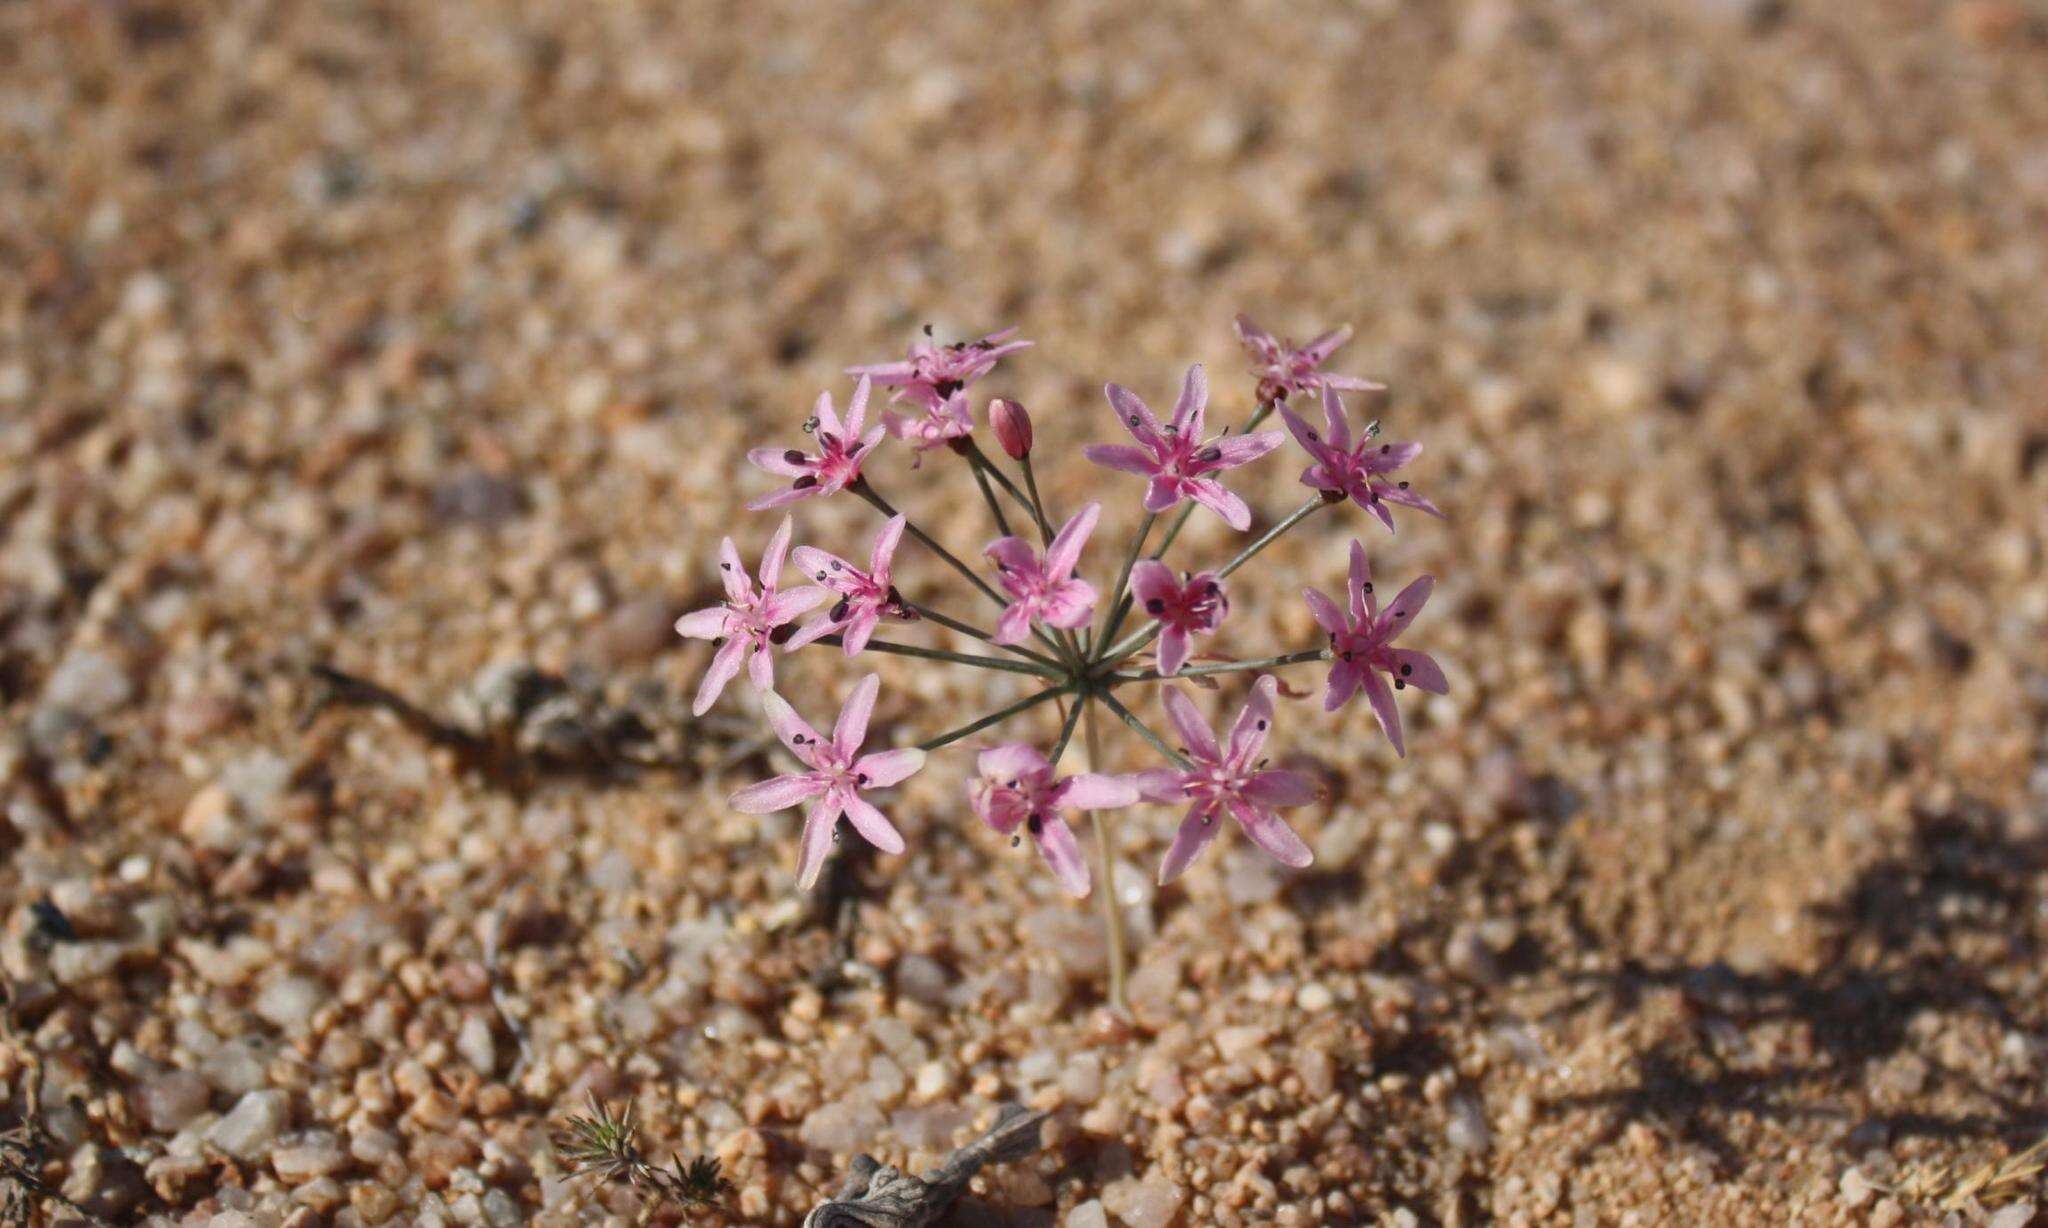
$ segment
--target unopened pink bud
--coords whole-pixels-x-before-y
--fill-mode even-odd
[[[996,398],[991,401],[989,409],[990,420],[999,444],[1010,458],[1021,461],[1027,457],[1033,447],[1033,427],[1028,413],[1020,403],[1006,398]]]

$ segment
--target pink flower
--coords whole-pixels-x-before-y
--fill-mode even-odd
[[[1089,868],[1061,811],[1118,808],[1134,804],[1140,799],[1136,783],[1126,778],[1085,772],[1055,781],[1052,766],[1042,752],[1025,743],[1010,743],[983,751],[977,759],[980,776],[973,788],[972,801],[976,813],[994,830],[1018,842],[1017,827],[1024,827],[1062,886],[1075,897],[1087,896],[1091,881]]]
[[[1300,869],[1312,863],[1313,854],[1290,827],[1275,814],[1275,809],[1313,802],[1320,792],[1310,777],[1295,771],[1267,770],[1259,756],[1271,726],[1277,682],[1271,675],[1260,675],[1230,732],[1227,747],[1220,747],[1192,701],[1177,687],[1167,687],[1162,700],[1193,764],[1189,770],[1159,769],[1140,773],[1134,778],[1145,800],[1168,803],[1186,801],[1191,804],[1160,869],[1161,884],[1177,878],[1215,838],[1218,811],[1227,811],[1256,845],[1283,864]]]
[[[887,413],[885,420],[889,434],[911,442],[916,456],[912,468],[918,467],[924,452],[970,434],[975,427],[963,393],[941,401],[916,414]]]
[[[1162,625],[1157,656],[1160,674],[1170,676],[1177,673],[1190,656],[1190,636],[1213,632],[1228,614],[1229,605],[1222,584],[1214,572],[1206,571],[1177,580],[1170,568],[1154,559],[1137,563],[1131,574],[1131,589],[1147,614]]]
[[[1000,582],[1012,599],[999,618],[992,642],[999,644],[1017,644],[1025,639],[1034,620],[1069,630],[1088,624],[1097,598],[1095,587],[1073,575],[1081,554],[1099,519],[1100,504],[1091,501],[1064,525],[1047,548],[1042,563],[1037,553],[1021,538],[1009,535],[993,543],[984,551],[997,565]]]
[[[851,367],[846,373],[872,379],[878,385],[898,388],[893,400],[907,399],[929,408],[945,402],[991,370],[1001,358],[1031,346],[1033,342],[1010,339],[1018,329],[1013,326],[977,340],[938,345],[931,340],[931,326],[926,326],[924,338],[913,343],[903,361]]]
[[[988,412],[991,424],[1000,446],[1011,459],[1019,461],[1026,459],[1032,450],[1034,437],[1032,421],[1023,404],[1006,398],[995,398],[990,403]]]
[[[1339,395],[1327,385],[1322,392],[1328,435],[1320,434],[1284,404],[1280,410],[1291,433],[1316,462],[1302,472],[1301,482],[1316,489],[1348,497],[1375,516],[1392,532],[1394,525],[1387,503],[1402,504],[1441,518],[1445,515],[1429,500],[1410,490],[1408,481],[1390,482],[1383,476],[1407,465],[1423,451],[1420,443],[1379,444],[1376,422],[1354,446],[1349,420]]]
[[[867,456],[886,434],[882,424],[862,435],[871,381],[863,376],[849,402],[844,423],[835,411],[830,391],[821,392],[814,406],[814,417],[805,429],[815,430],[820,449],[814,457],[796,449],[757,448],[748,453],[748,462],[772,474],[794,479],[789,487],[752,500],[748,510],[762,510],[784,506],[802,499],[836,493],[857,481]]]
[[[1278,447],[1284,436],[1276,431],[1201,441],[1208,389],[1201,365],[1190,366],[1171,423],[1163,427],[1147,406],[1132,391],[1113,383],[1106,386],[1106,396],[1123,424],[1141,445],[1092,445],[1083,454],[1096,464],[1150,478],[1143,506],[1155,515],[1190,497],[1215,512],[1232,528],[1241,531],[1250,526],[1250,512],[1245,502],[1208,475],[1245,464]]]
[[[843,652],[850,658],[863,650],[881,619],[885,616],[907,621],[916,620],[918,615],[908,608],[892,583],[892,559],[908,520],[900,513],[885,524],[872,543],[869,569],[864,572],[831,553],[812,547],[798,547],[793,554],[798,568],[841,598],[825,615],[811,622],[789,639],[785,651],[793,651],[832,632],[841,632]]]
[[[1329,388],[1362,391],[1383,391],[1385,386],[1363,378],[1323,373],[1319,368],[1353,335],[1349,325],[1327,332],[1304,346],[1295,346],[1291,340],[1278,339],[1257,327],[1245,314],[1238,314],[1233,322],[1238,340],[1254,362],[1254,373],[1259,375],[1258,396],[1262,402],[1279,402],[1294,394]]]
[[[879,676],[871,674],[862,679],[838,716],[830,742],[822,738],[781,697],[770,691],[761,698],[776,736],[810,770],[782,775],[737,791],[729,803],[742,813],[763,814],[811,802],[804,824],[799,855],[799,887],[807,890],[816,882],[842,813],[863,838],[886,853],[901,853],[905,846],[901,835],[888,819],[861,795],[863,790],[895,785],[921,769],[927,754],[918,748],[901,748],[864,755],[859,754],[878,692]]]
[[[728,598],[724,604],[684,614],[675,624],[676,631],[685,637],[716,640],[719,644],[693,702],[692,712],[700,716],[712,706],[726,685],[745,664],[756,688],[766,691],[774,685],[771,645],[789,639],[790,631],[783,629],[797,617],[826,599],[826,590],[810,585],[778,593],[778,586],[791,535],[791,520],[786,516],[765,549],[759,570],[760,588],[756,590],[747,575],[731,537],[721,540],[719,572]]]
[[[1327,711],[1342,707],[1363,686],[1379,724],[1398,754],[1405,757],[1402,723],[1392,692],[1379,674],[1391,676],[1394,691],[1411,685],[1435,694],[1446,694],[1449,686],[1438,664],[1425,653],[1391,647],[1424,606],[1433,588],[1433,577],[1425,575],[1404,588],[1383,612],[1377,608],[1364,546],[1354,540],[1350,555],[1348,613],[1317,589],[1302,590],[1315,621],[1329,634],[1335,661],[1329,674],[1324,703]]]

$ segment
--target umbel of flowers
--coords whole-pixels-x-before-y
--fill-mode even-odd
[[[1437,507],[1395,476],[1419,456],[1421,444],[1381,442],[1378,421],[1355,430],[1341,395],[1383,392],[1379,384],[1322,370],[1350,333],[1340,329],[1297,347],[1237,317],[1236,334],[1253,361],[1254,405],[1242,427],[1209,430],[1209,387],[1201,366],[1190,367],[1165,421],[1133,390],[1109,383],[1105,400],[1124,441],[1084,447],[1087,461],[1133,477],[1144,514],[1106,589],[1084,577],[1082,564],[1102,509],[1093,501],[1063,517],[1040,496],[1034,423],[1017,401],[993,398],[982,416],[1005,464],[981,449],[969,391],[1005,358],[1030,348],[1012,329],[949,345],[921,337],[901,361],[850,368],[857,381],[842,415],[823,391],[803,427],[806,445],[754,449],[748,460],[781,482],[748,506],[776,508],[847,494],[871,504],[882,520],[863,567],[813,546],[790,547],[793,522],[785,515],[751,577],[730,537],[720,544],[724,603],[682,616],[677,632],[717,644],[694,703],[701,715],[743,672],[798,769],[740,790],[730,801],[747,814],[805,807],[797,860],[799,885],[812,887],[844,825],[886,853],[902,852],[905,840],[871,797],[921,770],[927,756],[1049,704],[1058,716],[1052,741],[983,741],[970,788],[973,813],[1016,845],[1029,838],[1062,888],[1079,897],[1110,870],[1109,813],[1143,804],[1179,809],[1179,825],[1158,872],[1162,883],[1181,875],[1230,823],[1266,854],[1291,867],[1309,866],[1314,854],[1279,812],[1316,800],[1319,788],[1306,774],[1268,767],[1279,667],[1323,666],[1325,709],[1341,709],[1360,694],[1397,754],[1406,754],[1397,691],[1448,689],[1436,661],[1397,642],[1421,613],[1434,581],[1423,575],[1381,605],[1363,544],[1351,541],[1343,600],[1303,588],[1307,608],[1328,639],[1315,647],[1243,660],[1216,652],[1230,610],[1229,579],[1274,541],[1318,512],[1354,504],[1393,531],[1395,507],[1440,517]],[[869,672],[850,690],[828,733],[818,732],[775,689],[774,656],[816,644],[835,645],[848,657],[877,651],[1022,676],[1037,688],[1017,701],[909,748],[864,749],[880,681]],[[978,555],[958,556],[888,502],[868,464],[891,436],[911,448],[913,467],[935,449],[969,466],[995,533]],[[1253,508],[1226,484],[1293,436],[1308,461],[1298,477],[1309,497],[1224,561],[1198,569],[1167,557],[1183,526],[1198,506],[1240,533],[1253,529]],[[893,578],[905,535],[992,607],[987,624],[905,600]],[[1089,769],[1103,766],[1098,711],[1115,718],[1158,754],[1160,766],[1128,775],[1060,771],[1077,729],[1084,734]],[[1255,674],[1247,700],[1220,732],[1176,679],[1239,673]],[[986,646],[972,653],[884,638],[890,623],[936,626]],[[1126,958],[1112,892],[1104,891],[1112,1004],[1121,1009]],[[1171,738],[1155,730],[1131,694],[1154,683]],[[1085,811],[1095,832],[1093,870],[1070,821]],[[869,426],[869,402],[876,386],[893,389],[883,422]],[[1286,431],[1257,429],[1277,411]]]

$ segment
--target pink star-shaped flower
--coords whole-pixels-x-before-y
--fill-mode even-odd
[[[1258,396],[1262,402],[1278,402],[1296,394],[1328,388],[1361,391],[1383,391],[1385,386],[1367,379],[1323,372],[1320,368],[1353,334],[1349,325],[1330,331],[1303,346],[1295,346],[1291,340],[1279,339],[1257,327],[1245,314],[1238,314],[1233,324],[1240,344],[1252,359],[1259,379]]]
[[[849,403],[844,422],[836,412],[829,390],[819,394],[808,429],[814,429],[820,450],[814,456],[797,449],[756,448],[748,453],[748,462],[769,473],[793,479],[790,486],[750,501],[748,510],[762,510],[785,506],[803,499],[834,494],[858,480],[864,461],[887,432],[880,423],[862,435],[871,385],[868,377],[861,378]]]
[[[999,617],[992,642],[1005,645],[1023,642],[1035,620],[1056,628],[1073,629],[1088,624],[1098,595],[1091,584],[1073,575],[1083,550],[1099,519],[1100,503],[1089,502],[1064,525],[1047,548],[1043,560],[1024,539],[1012,535],[995,541],[984,552],[996,563],[1000,583],[1012,599]]]
[[[873,379],[876,384],[899,389],[892,399],[907,400],[930,408],[941,404],[989,372],[1003,357],[1030,347],[1033,342],[1011,339],[1018,330],[1013,326],[975,340],[939,345],[932,340],[929,325],[923,338],[912,344],[904,361],[849,367],[846,373]]]
[[[798,547],[793,554],[797,565],[805,574],[841,597],[824,616],[812,621],[790,638],[785,651],[793,651],[830,633],[841,632],[844,654],[850,657],[862,652],[883,616],[911,622],[919,617],[903,600],[893,584],[892,571],[893,557],[908,520],[900,513],[885,524],[872,543],[869,569],[864,571],[828,552],[810,546]]]
[[[1136,774],[1135,780],[1145,800],[1165,803],[1190,802],[1187,813],[1163,862],[1158,880],[1163,884],[1177,878],[1216,837],[1216,816],[1227,811],[1256,845],[1282,863],[1299,869],[1312,863],[1312,852],[1274,810],[1299,805],[1315,800],[1320,791],[1309,777],[1299,772],[1267,769],[1259,756],[1272,724],[1277,681],[1270,675],[1260,675],[1230,731],[1227,747],[1221,747],[1193,703],[1178,687],[1167,687],[1162,700],[1193,764],[1189,770],[1157,769]]]
[[[1401,504],[1440,518],[1445,516],[1430,500],[1410,490],[1408,481],[1392,482],[1383,476],[1409,464],[1423,451],[1420,443],[1379,443],[1376,423],[1354,444],[1348,416],[1337,392],[1326,386],[1322,391],[1327,433],[1320,433],[1284,404],[1280,410],[1291,433],[1316,462],[1302,472],[1300,482],[1316,489],[1348,497],[1378,518],[1391,532],[1395,526],[1387,504]]]
[[[1284,436],[1278,431],[1202,440],[1208,388],[1201,365],[1190,366],[1171,422],[1163,427],[1145,403],[1128,389],[1113,383],[1106,386],[1107,400],[1139,445],[1090,445],[1083,453],[1093,463],[1150,478],[1144,501],[1146,511],[1158,514],[1189,498],[1216,512],[1231,528],[1242,531],[1251,525],[1248,506],[1211,475],[1248,463],[1279,446]]]
[[[693,713],[701,715],[713,705],[728,682],[746,665],[754,685],[765,692],[774,686],[771,645],[790,638],[786,625],[827,598],[826,590],[813,585],[777,592],[792,531],[791,518],[785,517],[762,555],[758,591],[749,579],[731,537],[722,539],[720,549],[720,573],[727,597],[725,604],[684,614],[675,624],[676,631],[685,637],[716,640],[719,644],[692,704]]]
[[[1091,883],[1090,871],[1062,811],[1118,808],[1135,804],[1139,799],[1137,786],[1131,779],[1087,772],[1057,780],[1045,754],[1028,744],[1012,743],[991,748],[978,755],[979,776],[971,793],[974,810],[990,828],[1017,841],[1017,828],[1024,828],[1063,887],[1076,898],[1088,895]]]
[[[890,434],[911,443],[914,451],[913,468],[919,467],[923,453],[969,435],[975,427],[964,394],[957,394],[935,404],[916,414],[900,414],[892,412],[885,415],[885,423]]]
[[[918,748],[893,749],[864,755],[860,753],[880,685],[877,674],[863,677],[839,714],[830,741],[823,739],[781,697],[770,691],[761,700],[777,737],[810,770],[778,776],[736,792],[729,803],[742,813],[763,814],[810,802],[801,837],[798,878],[800,888],[807,890],[816,882],[842,813],[863,838],[886,853],[901,853],[905,846],[902,836],[884,815],[861,795],[864,790],[895,785],[921,769],[927,754]]]
[[[1160,675],[1176,675],[1189,658],[1191,635],[1213,633],[1228,614],[1229,605],[1222,583],[1213,571],[1206,571],[1177,579],[1171,569],[1154,559],[1137,563],[1131,574],[1132,591],[1146,613],[1162,625],[1157,653]]]
[[[1379,724],[1398,754],[1405,757],[1402,721],[1392,692],[1410,685],[1435,694],[1448,693],[1448,683],[1438,664],[1425,653],[1391,647],[1423,608],[1433,588],[1433,577],[1425,575],[1406,586],[1383,611],[1378,609],[1364,546],[1354,540],[1350,552],[1348,613],[1319,591],[1307,587],[1302,592],[1316,622],[1329,634],[1335,659],[1328,677],[1324,702],[1326,710],[1337,710],[1363,687]],[[1392,691],[1380,674],[1392,678]]]

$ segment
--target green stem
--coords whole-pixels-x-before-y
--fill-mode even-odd
[[[1012,536],[1012,530],[981,465],[977,463],[971,466],[975,479],[983,497],[1002,536]]]
[[[1048,758],[1049,765],[1055,768],[1065,752],[1080,719],[1084,708],[1088,706],[1088,697],[1085,693],[1078,699],[1064,719],[1061,731],[1053,749]]]
[[[1110,675],[1107,681],[1118,684],[1157,681],[1171,677],[1208,676],[1327,660],[1331,657],[1328,649],[1313,649],[1248,661],[1234,661],[1204,665],[1184,666],[1177,675],[1166,676],[1153,669],[1134,674],[1119,673]]]
[[[963,437],[965,446],[964,453],[976,469],[995,481],[1024,511],[1036,513],[1036,505],[979,447],[971,437]],[[1045,528],[1041,521],[1041,529]]]
[[[1035,478],[1035,471],[1028,453],[1021,463],[1025,477],[1033,514],[1040,531],[1043,544],[1049,547],[1053,536],[1048,517]]]
[[[1100,641],[1105,644],[1112,640],[1129,610],[1131,603],[1126,597],[1125,590],[1132,571],[1156,519],[1154,514],[1147,512],[1131,543],[1112,591],[1110,601],[1106,609]]]
[[[1186,757],[1167,744],[1112,694],[1102,690],[1098,695],[1110,709],[1115,714],[1171,762],[1183,770],[1191,769],[1192,765]]]
[[[990,632],[955,619],[927,607],[906,601],[905,605],[924,619],[1017,655],[1039,663],[1057,672],[1058,676],[1065,676],[1071,671],[1067,664],[1018,645],[1008,644],[996,644]]]
[[[929,752],[958,741],[984,729],[1000,723],[1039,704],[1069,692],[1072,688],[1071,683],[1055,687],[1049,687],[968,724],[919,744],[918,749]]]
[[[1098,809],[1091,812],[1097,851],[1100,885],[1109,959],[1108,999],[1110,1008],[1120,1013],[1128,1013],[1125,986],[1128,960],[1122,922],[1122,915],[1115,884],[1113,845],[1108,812]],[[1101,772],[1104,767],[1099,733],[1092,706],[1084,698],[1076,707],[1085,712],[1088,765],[1090,772]]]
[[[870,638],[864,649],[889,654],[943,661],[991,670],[1029,674],[1042,677],[1065,677],[1051,666],[903,644]],[[816,644],[843,645],[843,636],[835,634],[819,638]]]
[[[916,524],[906,518],[906,527],[909,533],[928,549],[951,566],[1000,608],[1008,605],[1007,600],[970,567],[937,542]],[[862,477],[848,488],[868,502],[887,518],[901,514]]]

